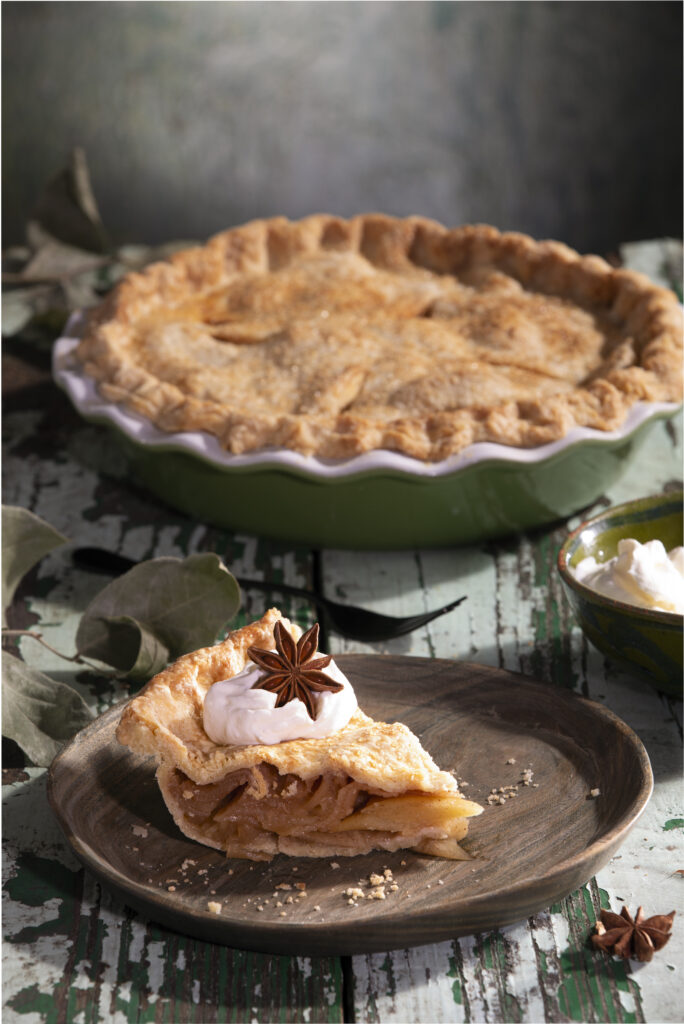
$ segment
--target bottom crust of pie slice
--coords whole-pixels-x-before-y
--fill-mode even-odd
[[[449,859],[470,859],[459,843],[468,832],[468,818],[482,813],[483,807],[452,792],[430,793],[416,791],[395,795],[365,786],[341,771],[330,771],[306,780],[294,774],[281,775],[272,765],[265,762],[230,773],[218,782],[200,786],[172,764],[162,763],[157,770],[158,783],[167,806],[180,830],[188,837],[225,852],[229,857],[267,861],[278,853],[304,857],[353,856],[377,850],[393,851],[405,849]]]

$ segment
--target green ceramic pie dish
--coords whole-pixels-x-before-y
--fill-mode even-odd
[[[223,451],[215,438],[203,433],[166,434],[122,407],[104,401],[71,356],[77,340],[66,336],[54,345],[53,375],[85,419],[112,427],[124,447],[130,474],[140,485],[196,521],[310,547],[377,550],[448,546],[473,542],[534,528],[570,515],[594,502],[621,474],[655,422],[676,415],[678,405],[646,402],[634,407],[621,430],[609,433],[579,427],[560,441],[534,449],[511,448],[498,444],[476,444],[443,463],[424,463],[395,452],[372,452],[345,460],[323,460],[284,450],[265,451],[239,457]]]
[[[566,449],[530,466],[494,459],[476,463],[442,477],[413,476],[399,471],[378,470],[330,479],[272,465],[222,470],[190,455],[172,450],[150,450],[129,443],[125,445],[131,470],[136,480],[162,499],[198,521],[314,547],[353,549],[396,549],[449,546],[510,534],[564,518],[593,502],[623,471],[624,465],[649,428],[649,423],[615,445],[590,445]]]
[[[609,509],[583,523],[568,536],[558,555],[558,568],[566,595],[578,622],[588,639],[603,653],[618,664],[652,683],[659,690],[678,697],[682,696],[684,627],[684,615],[639,608],[599,594],[579,581],[572,571],[583,558],[593,555],[597,562],[604,562],[616,555],[618,542],[631,537],[642,543],[659,538],[667,550],[683,544],[683,493],[678,491],[632,501]]]

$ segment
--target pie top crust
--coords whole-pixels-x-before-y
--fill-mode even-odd
[[[428,461],[440,460],[482,440],[529,448],[563,437],[574,425],[609,430],[619,427],[636,401],[681,401],[682,315],[675,296],[638,273],[614,268],[597,256],[581,256],[562,244],[479,225],[450,229],[418,216],[401,219],[375,214],[346,219],[318,214],[293,223],[283,218],[258,220],[216,235],[207,243],[127,276],[91,316],[76,355],[108,401],[120,402],[166,431],[208,431],[233,454],[275,447],[331,458],[344,458],[375,449],[391,449]]]
[[[266,763],[273,766],[280,775],[293,774],[306,781],[333,771],[351,776],[356,782],[389,795],[415,791],[443,794],[456,793],[458,788],[453,775],[439,769],[413,733],[404,724],[377,722],[358,709],[346,727],[324,739],[293,740],[270,745],[217,746],[203,729],[203,705],[207,691],[214,682],[234,676],[246,666],[249,646],[269,647],[272,642],[274,623],[280,619],[296,640],[302,631],[271,608],[261,619],[229,634],[224,642],[186,654],[152,679],[124,709],[117,731],[117,739],[138,753],[155,755],[162,765],[173,766],[199,786],[220,782],[227,774]]]

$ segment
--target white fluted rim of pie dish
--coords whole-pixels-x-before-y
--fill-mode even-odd
[[[75,357],[75,350],[79,343],[78,330],[83,318],[73,313],[65,327],[65,334],[56,341],[53,348],[52,368],[55,381],[68,395],[77,411],[86,419],[104,421],[117,428],[133,442],[150,450],[161,449],[188,453],[223,469],[266,468],[279,467],[325,479],[338,478],[360,473],[387,471],[428,478],[442,477],[483,462],[496,461],[529,466],[537,464],[581,442],[597,442],[608,444],[624,439],[653,417],[675,415],[682,403],[642,402],[634,404],[620,428],[611,432],[577,426],[560,439],[534,448],[518,448],[492,442],[476,442],[459,453],[438,462],[426,462],[404,454],[388,450],[376,450],[343,459],[325,459],[282,448],[268,448],[244,454],[233,454],[222,448],[217,438],[207,432],[164,432],[141,416],[102,398],[93,379],[87,375]]]

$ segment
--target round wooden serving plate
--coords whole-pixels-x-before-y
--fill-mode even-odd
[[[344,655],[336,659],[355,687],[361,707],[376,719],[402,721],[414,731],[439,765],[467,784],[463,794],[485,805],[485,812],[472,820],[465,846],[473,859],[456,863],[403,851],[348,858],[299,859],[279,856],[269,863],[234,860],[185,838],[174,825],[157,788],[152,760],[136,756],[114,739],[121,708],[113,708],[77,735],[53,762],[49,775],[49,800],[75,853],[95,875],[129,905],[151,919],[188,935],[235,947],[279,954],[341,955],[408,947],[507,925],[548,907],[587,881],[613,855],[648,802],[653,784],[648,755],[636,735],[608,709],[563,690],[506,671],[448,660],[374,655]],[[360,886],[370,893],[369,875],[390,869],[397,889],[386,886],[386,899],[358,899],[351,905],[345,889]],[[489,792],[509,785],[518,787],[503,804],[487,804]],[[303,898],[296,883],[307,886]]]

